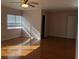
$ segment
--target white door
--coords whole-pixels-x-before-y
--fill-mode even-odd
[[[76,38],[77,32],[77,28],[78,20],[77,16],[68,16],[67,23],[67,38]]]

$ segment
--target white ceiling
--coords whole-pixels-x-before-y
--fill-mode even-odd
[[[11,2],[20,2],[22,0],[1,0],[2,7],[3,6],[4,6],[16,9],[23,10],[31,10],[36,9],[40,9],[40,2],[39,1],[41,0],[30,0],[28,1],[39,2],[39,5],[34,5],[37,7],[33,7],[23,8],[21,7],[21,3],[8,3]]]
[[[53,10],[58,9],[64,9],[77,8],[78,6],[78,0],[43,0],[42,4],[42,8],[45,9],[55,9]]]
[[[40,0],[42,1],[38,0],[28,0],[31,1],[39,2],[39,5],[34,8],[29,7],[29,8],[24,9],[20,7],[20,4],[10,3],[7,2],[19,2],[21,0],[3,0],[1,1],[2,5],[6,6],[17,9],[23,10],[36,9],[43,8],[41,9],[49,10],[53,9],[51,10],[64,9],[69,9],[73,8],[74,9],[78,7],[78,0]]]

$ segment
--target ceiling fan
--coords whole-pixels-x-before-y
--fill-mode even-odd
[[[36,7],[34,6],[39,4],[39,3],[31,1],[26,0],[22,0],[19,2],[8,2],[11,3],[21,3],[21,7],[26,8],[30,6],[32,7]]]

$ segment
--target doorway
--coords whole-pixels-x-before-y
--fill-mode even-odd
[[[42,15],[42,24],[41,35],[41,39],[43,39],[45,35],[45,15]]]

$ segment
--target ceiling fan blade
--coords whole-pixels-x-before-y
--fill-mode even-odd
[[[28,3],[29,6],[34,7],[36,6],[33,5]]]
[[[39,3],[31,1],[30,2],[31,4],[35,4],[38,5]]]
[[[25,4],[29,1],[28,0],[24,0]]]

